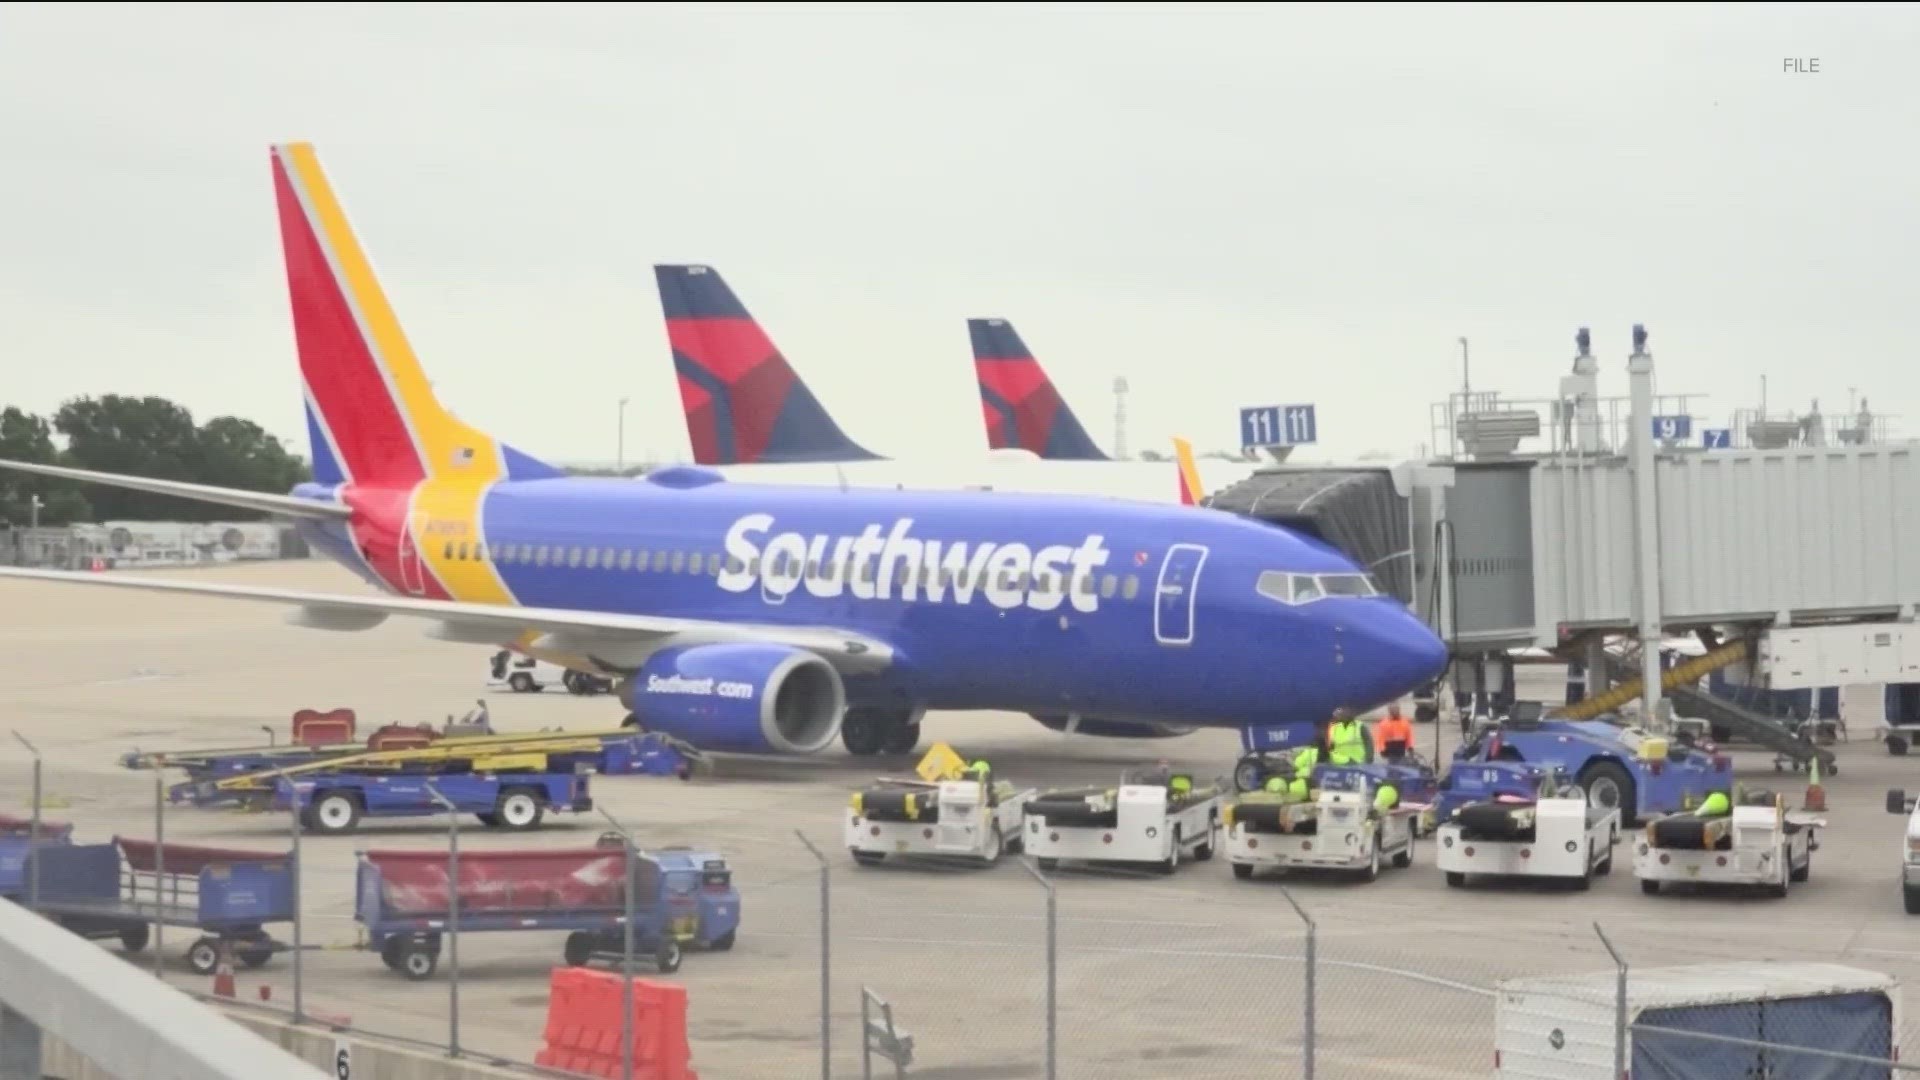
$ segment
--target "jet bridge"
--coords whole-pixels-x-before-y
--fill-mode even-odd
[[[1278,525],[1333,546],[1372,575],[1378,589],[1410,605],[1415,601],[1409,497],[1398,488],[1392,470],[1381,468],[1321,469],[1281,466],[1264,468],[1204,500],[1206,506]]]

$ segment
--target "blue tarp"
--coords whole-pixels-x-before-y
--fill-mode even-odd
[[[1642,1012],[1634,1023],[1630,1080],[1748,1080],[1754,1076],[1790,1077],[1794,1080],[1892,1080],[1892,1067],[1795,1051],[1802,1047],[1887,1060],[1892,1056],[1891,1001],[1881,993],[1854,993],[1828,996],[1653,1009]],[[1696,1032],[1719,1038],[1709,1039],[1650,1029]]]

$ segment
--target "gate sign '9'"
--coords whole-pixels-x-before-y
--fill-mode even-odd
[[[1297,404],[1246,408],[1240,409],[1240,446],[1250,448],[1305,445],[1317,443],[1317,419],[1315,406],[1311,404]]]
[[[1691,435],[1691,417],[1686,415],[1667,415],[1652,417],[1653,437],[1662,441],[1673,441],[1689,439]]]

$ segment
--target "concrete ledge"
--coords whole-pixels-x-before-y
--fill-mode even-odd
[[[296,1026],[288,1020],[233,1008],[221,1014],[316,1067],[329,1077],[335,1076],[336,1047],[350,1048],[353,1080],[528,1080],[531,1070],[511,1070],[476,1061],[450,1059],[442,1052],[397,1046],[354,1033],[339,1033],[308,1026]],[[47,1080],[141,1080],[135,1077],[117,1077],[88,1062],[67,1045],[49,1036],[42,1036],[42,1070]]]

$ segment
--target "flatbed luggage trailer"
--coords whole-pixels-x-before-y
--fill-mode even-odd
[[[1400,804],[1382,813],[1372,803],[1380,777],[1369,767],[1323,766],[1314,772],[1316,795],[1312,801],[1295,801],[1259,793],[1244,795],[1226,808],[1226,852],[1236,878],[1250,879],[1257,870],[1317,869],[1356,871],[1367,881],[1376,878],[1384,861],[1397,868],[1410,867],[1423,806]]]
[[[40,900],[34,909],[70,931],[91,939],[117,938],[129,953],[145,949],[153,924],[193,928],[203,931],[186,952],[190,968],[201,975],[215,974],[223,948],[248,967],[262,967],[275,952],[287,949],[265,932],[266,925],[294,921],[296,904],[292,852],[267,852],[181,845],[117,838],[105,844],[42,846],[28,857],[39,865]]]
[[[358,853],[355,918],[365,929],[366,944],[389,968],[416,982],[433,977],[458,899],[458,930],[462,933],[568,931],[563,951],[566,964],[583,965],[596,957],[621,956],[625,945],[625,847],[596,846],[592,848],[461,852],[457,895],[448,892],[453,862],[445,851],[368,850]],[[681,945],[668,928],[667,911],[659,899],[663,871],[659,864],[643,854],[635,867],[634,942],[636,957],[651,958],[660,973],[676,972],[682,959]]]
[[[1147,864],[1171,875],[1188,855],[1198,861],[1211,860],[1221,831],[1224,799],[1218,787],[1195,788],[1176,796],[1167,782],[1142,783],[1129,776],[1117,789],[1086,789],[1044,793],[1025,802],[1025,851],[1035,857],[1041,870],[1053,870],[1062,859],[1089,862]]]
[[[1645,894],[1657,894],[1663,884],[1680,883],[1759,886],[1775,897],[1787,897],[1792,882],[1804,882],[1810,878],[1812,852],[1817,846],[1816,830],[1826,824],[1824,818],[1787,809],[1784,796],[1766,791],[1737,797],[1727,817],[1702,818],[1692,814],[1671,815],[1648,823],[1634,846],[1634,871]]]

